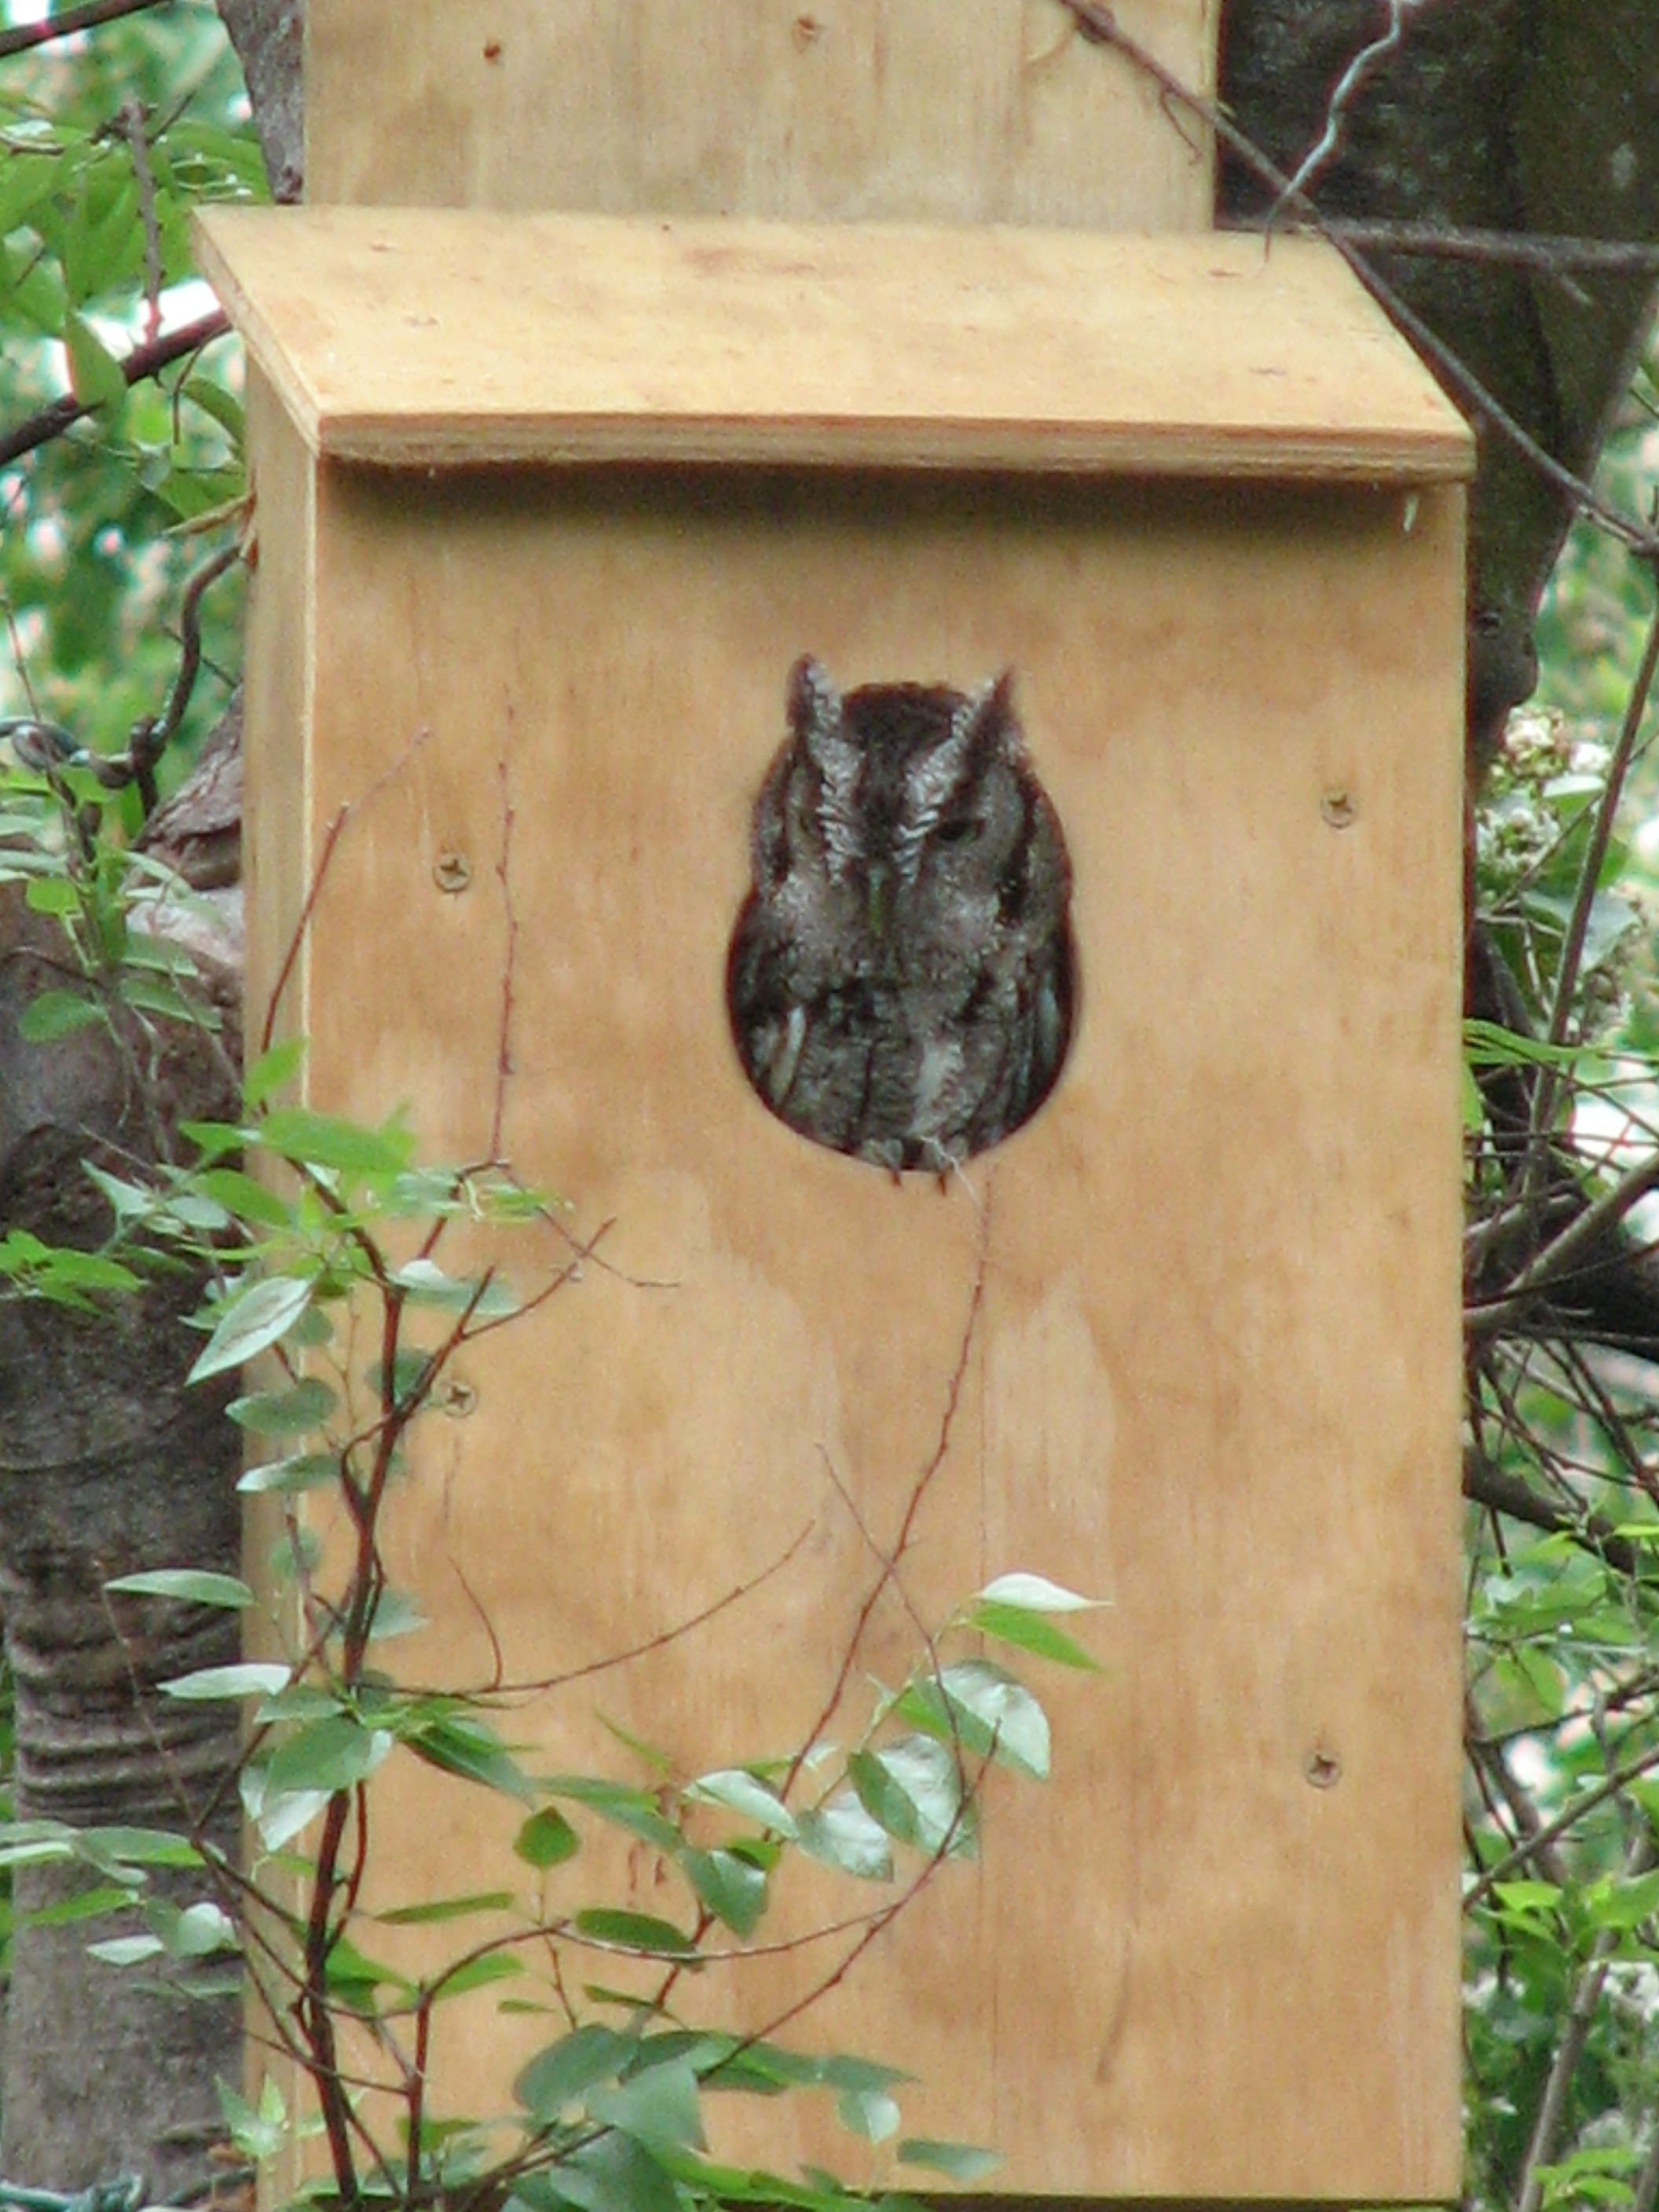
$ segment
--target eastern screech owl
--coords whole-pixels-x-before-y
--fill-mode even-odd
[[[1033,1115],[1055,1084],[1068,1042],[1073,997],[1069,866],[1059,820],[1030,764],[1012,703],[1012,671],[969,696],[944,686],[875,683],[842,695],[822,665],[803,657],[788,678],[788,735],[772,763],[755,806],[751,837],[753,884],[732,937],[726,986],[733,1031],[744,1066],[764,1104],[807,1139],[889,1168],[943,1170],[1005,1138]]]

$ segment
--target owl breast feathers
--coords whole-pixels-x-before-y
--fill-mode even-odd
[[[941,1171],[1000,1141],[1035,1114],[1055,1083],[1068,1045],[1074,994],[1074,961],[1069,923],[1070,869],[1059,821],[1029,759],[1012,703],[1012,671],[969,696],[943,686],[878,683],[842,695],[817,662],[804,657],[790,673],[787,737],[771,763],[754,808],[751,886],[732,937],[726,987],[733,1033],[744,1070],[764,1104],[804,1137],[890,1169]]]

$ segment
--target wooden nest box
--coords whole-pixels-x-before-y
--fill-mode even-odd
[[[860,1607],[915,1506],[899,1568],[858,1645],[842,1727],[916,1656],[917,1630],[1002,1571],[1029,1569],[1107,1601],[1085,1632],[1106,1672],[1037,1682],[1054,1723],[1054,1780],[992,1790],[981,1860],[941,1872],[797,2033],[911,2067],[906,2130],[999,2146],[998,2192],[1042,2196],[1429,2201],[1458,2188],[1458,1043],[1465,428],[1332,254],[1296,240],[343,208],[210,215],[207,266],[248,342],[258,541],[247,702],[252,1034],[297,934],[283,1019],[308,1034],[312,1102],[375,1120],[401,1100],[440,1157],[506,1156],[572,1200],[577,1235],[611,1224],[581,1282],[466,1357],[467,1418],[430,1421],[394,1522],[392,1571],[434,1618],[406,1662],[425,1680],[471,1682],[549,1678],[702,1624],[514,1714],[544,1767],[617,1764],[606,1720],[665,1747],[681,1774],[797,1749],[834,1686]],[[751,827],[803,655],[839,685],[981,686],[1001,672],[1070,861],[1071,1030],[1053,1089],[1006,1139],[906,1172],[810,1140],[757,1095],[733,1036],[727,960],[751,877]],[[477,1791],[392,1762],[376,1830],[398,1899],[496,1887],[513,1825]],[[500,2016],[480,1991],[439,2023],[436,2100],[492,2110],[547,2023]],[[758,2022],[823,1968],[819,1951],[757,1965],[732,2001]],[[736,2154],[789,2166],[828,2148],[773,2107]],[[834,1887],[779,1899],[779,1932],[867,1909],[872,1895]],[[616,1872],[644,1911],[672,1905],[644,1851]]]

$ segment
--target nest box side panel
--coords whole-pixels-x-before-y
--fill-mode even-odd
[[[246,404],[249,450],[257,459],[256,534],[251,574],[244,744],[245,820],[243,855],[248,937],[246,984],[249,1060],[258,1052],[261,1023],[303,903],[312,852],[307,834],[310,714],[314,653],[315,464],[262,371],[249,362]],[[302,963],[286,990],[285,1023],[279,1034],[304,1031]]]
[[[312,0],[307,20],[307,196],[313,200],[848,219],[1041,223],[1133,230],[1208,228],[1212,165],[1120,57],[1087,46],[1057,0],[842,0],[805,11],[793,0],[661,0],[650,9],[596,8],[587,0]],[[1123,0],[1118,15],[1197,92],[1212,86],[1216,12],[1205,0]]]
[[[1102,488],[702,473],[417,477],[325,470],[318,514],[310,840],[351,802],[311,922],[308,1079],[314,1103],[376,1115],[403,1097],[440,1155],[486,1154],[499,1097],[506,1152],[573,1203],[565,1227],[599,1252],[532,1319],[468,1352],[469,1413],[430,1422],[391,1537],[392,1571],[434,1620],[398,1656],[423,1680],[488,1682],[494,1629],[510,1680],[542,1681],[633,1650],[627,1665],[526,1698],[511,1725],[549,1767],[617,1766],[608,1716],[696,1772],[854,1729],[870,1676],[893,1680],[916,1656],[917,1631],[1000,1571],[1030,1568],[1110,1601],[1085,1632],[1109,1671],[1038,1682],[1055,1723],[1053,1783],[991,1785],[983,1861],[941,1871],[795,2033],[913,2068],[908,2130],[998,2144],[1000,2191],[1432,2201],[1458,2186],[1458,946],[1462,495]],[[809,649],[844,684],[902,678],[970,686],[1002,667],[1072,851],[1081,1014],[1058,1090],[1026,1127],[939,1189],[808,1144],[761,1107],[732,1048],[723,986],[757,792],[781,734],[787,672]],[[377,1780],[380,1903],[496,1885],[514,1821],[476,1791],[395,1759]],[[440,2109],[494,2110],[541,2033],[477,1992],[446,2013],[434,2053]],[[732,1973],[746,2017],[763,2025],[854,1948],[858,1935]],[[717,2148],[780,2165],[846,2150],[804,2112],[769,2106]],[[891,1901],[794,1871],[766,1925],[782,1936]],[[611,1858],[615,1901],[684,1913],[672,1875],[641,1853]],[[571,1257],[552,1230],[501,1255],[527,1288]],[[557,1877],[559,1904],[598,1902],[604,1857],[587,1851]],[[844,1698],[829,1711],[860,1606],[876,1593]],[[899,1597],[880,1572],[915,1503]]]

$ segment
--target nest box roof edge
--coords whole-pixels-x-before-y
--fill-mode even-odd
[[[1468,477],[1474,441],[1462,417],[1332,250],[1316,241],[1210,233],[1133,236],[1091,232],[314,206],[298,209],[214,208],[196,218],[203,267],[306,443],[320,459],[393,466],[672,462],[1038,471],[1414,484]]]

